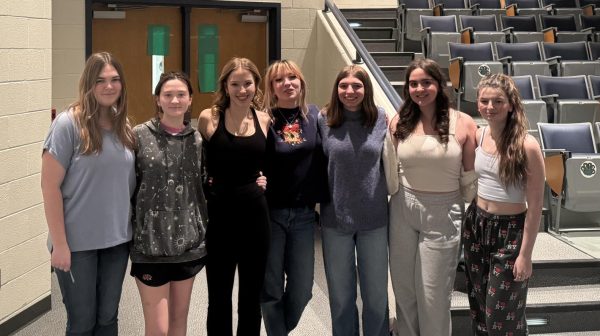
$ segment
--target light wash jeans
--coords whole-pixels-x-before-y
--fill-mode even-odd
[[[314,274],[314,228],[316,224],[316,213],[312,207],[270,209],[271,229],[271,241],[261,302],[265,328],[269,336],[275,336],[286,335],[296,327],[305,308],[312,296],[312,289]]]
[[[322,232],[323,250],[326,276],[327,280],[332,321],[333,336],[359,336],[358,308],[356,304],[357,296],[357,272],[359,281],[361,297],[363,305],[362,320],[363,336],[383,336],[389,334],[388,325],[388,298],[387,294],[388,280],[388,229],[387,225],[380,228],[365,231],[345,232],[333,228],[323,227]]]
[[[109,336],[118,335],[118,310],[124,277],[127,266],[129,253],[129,242],[112,247],[103,249],[75,252],[71,252],[71,274],[55,269],[67,314],[66,335],[97,336]]]

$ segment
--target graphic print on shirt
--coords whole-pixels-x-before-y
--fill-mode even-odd
[[[302,136],[302,130],[299,118],[295,118],[291,123],[285,122],[287,123],[283,124],[281,129],[276,132],[281,137],[282,141],[288,144],[293,145],[297,145],[307,140]]]

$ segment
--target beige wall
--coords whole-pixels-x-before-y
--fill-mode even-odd
[[[2,101],[0,108],[0,224],[0,324],[50,294],[50,272],[49,255],[45,245],[47,231],[44,218],[40,188],[40,168],[41,146],[50,122],[52,45],[51,22],[51,0],[2,0],[0,4],[0,94]]]

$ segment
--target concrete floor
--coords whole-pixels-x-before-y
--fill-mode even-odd
[[[313,288],[313,297],[304,313],[299,325],[290,336],[318,336],[331,335],[331,326],[326,283],[322,258],[320,240],[317,234],[315,261],[315,280]],[[24,336],[45,335],[52,336],[64,335],[66,316],[65,310],[61,300],[61,294],[54,274],[52,280],[52,310],[17,332],[13,336]],[[144,330],[142,308],[135,282],[127,273],[124,285],[120,307],[119,328],[121,335],[144,335]],[[545,233],[540,233],[534,253],[534,260],[562,259],[569,258],[574,259],[593,258],[587,253],[589,249],[600,251],[600,244],[591,243],[579,236],[574,241],[582,244],[586,248],[580,248],[569,246],[562,246],[558,249],[548,249],[550,245],[556,245],[556,238]],[[196,277],[188,323],[188,335],[206,335],[206,316],[208,300],[205,272],[204,270]],[[600,330],[592,332],[552,334],[544,334],[549,335],[600,336]],[[461,293],[457,293],[453,300],[453,305],[459,305],[467,300],[461,297]],[[390,284],[388,289],[391,303],[393,301],[393,296]],[[395,316],[394,305],[390,304],[390,315]],[[237,282],[234,289],[235,294],[237,291]],[[234,299],[234,312],[237,308]],[[234,314],[234,326],[237,321]],[[266,335],[264,328],[261,335]],[[467,330],[462,335],[469,335]]]

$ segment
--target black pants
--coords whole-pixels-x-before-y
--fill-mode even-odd
[[[264,195],[249,199],[232,198],[224,199],[208,199],[209,221],[206,240],[207,244],[208,261],[206,266],[209,297],[209,301],[207,321],[208,336],[232,336],[232,292],[235,273],[237,266],[239,279],[238,308],[238,321],[237,336],[259,336],[261,323],[260,296],[264,280],[270,237],[270,228],[267,204]]]
[[[528,281],[518,282],[514,281],[513,270],[515,261],[519,254],[523,237],[525,213],[514,215],[504,216],[489,214],[472,203],[467,210],[463,227],[464,254],[466,267],[467,287],[471,313],[473,331],[474,335],[528,335],[525,313]]]

